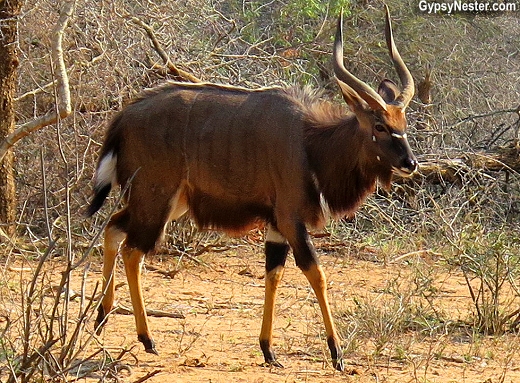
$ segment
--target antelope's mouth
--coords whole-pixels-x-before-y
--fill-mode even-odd
[[[413,169],[401,167],[403,168],[392,167],[393,172],[399,176],[404,177],[410,177],[415,173],[417,172],[418,166],[414,167]]]

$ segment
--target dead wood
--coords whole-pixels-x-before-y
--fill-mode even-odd
[[[463,184],[464,175],[472,171],[499,172],[511,172],[520,173],[520,145],[517,143],[511,143],[510,145],[496,148],[494,150],[469,153],[463,154],[455,158],[430,158],[420,159],[420,170],[409,179],[396,179],[396,183],[407,184],[411,182],[425,181],[432,184],[441,183]]]
[[[134,383],[141,383],[147,380],[161,372],[163,371],[158,369],[148,373],[144,376],[136,380]]]
[[[168,312],[166,311],[150,309],[146,309],[147,316],[162,317],[172,318],[179,319],[185,319],[185,316],[181,313]],[[115,313],[123,315],[133,315],[133,310],[124,306],[119,305],[114,311]]]
[[[180,270],[179,269],[169,270],[165,270],[158,267],[150,264],[146,264],[146,269],[152,271],[156,272],[162,275],[172,279],[178,274]]]

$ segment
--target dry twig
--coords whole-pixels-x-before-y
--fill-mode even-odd
[[[148,373],[144,376],[136,380],[134,383],[141,383],[147,380],[161,372],[163,371],[161,370],[155,370],[153,371]]]
[[[146,312],[147,316],[159,317],[163,317],[179,319],[185,319],[185,316],[183,314],[179,313],[166,312],[166,311],[150,309],[146,309]],[[115,313],[123,315],[134,315],[133,310],[127,307],[119,305],[114,311]]]
[[[174,76],[176,80],[186,82],[198,83],[202,81],[201,80],[189,73],[183,70],[176,67],[162,47],[158,40],[152,27],[147,24],[138,18],[134,16],[127,15],[125,18],[129,19],[131,22],[140,27],[144,30],[151,41],[156,52],[161,58],[166,66],[169,73]]]

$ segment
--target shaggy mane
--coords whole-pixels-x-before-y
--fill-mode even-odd
[[[333,125],[353,115],[344,105],[330,101],[325,96],[325,91],[314,89],[308,86],[302,88],[298,87],[293,87],[286,89],[286,93],[296,102],[301,109],[312,126],[317,128],[328,127],[332,124]]]

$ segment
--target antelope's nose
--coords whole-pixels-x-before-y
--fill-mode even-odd
[[[408,157],[404,159],[402,167],[402,170],[410,174],[412,174],[417,171],[417,170],[419,166],[417,159],[414,157]]]

